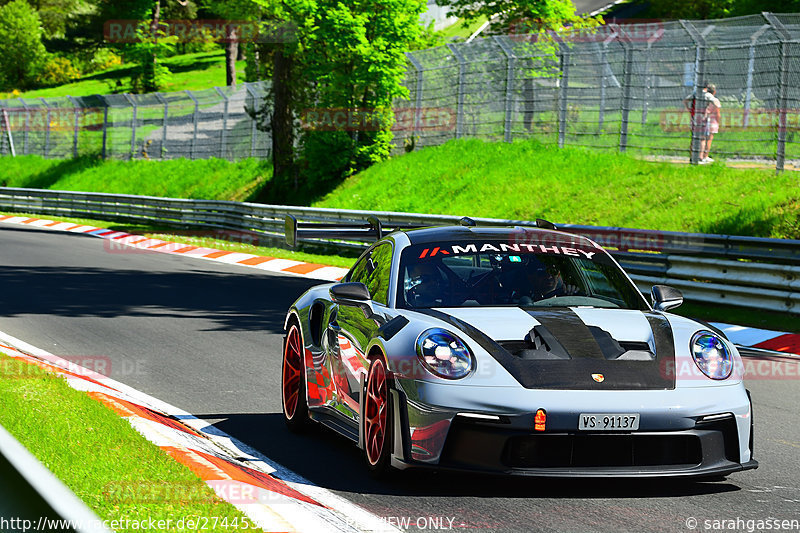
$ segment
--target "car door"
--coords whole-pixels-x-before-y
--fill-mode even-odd
[[[360,375],[367,376],[369,363],[364,351],[378,329],[385,321],[384,315],[388,301],[388,293],[393,250],[391,242],[384,242],[376,246],[355,265],[346,279],[351,282],[360,282],[367,286],[372,299],[369,305],[336,304],[336,311],[331,313],[332,319],[329,326],[330,334],[336,336],[338,348],[332,355],[331,364],[339,404],[353,420],[357,420],[360,389]]]

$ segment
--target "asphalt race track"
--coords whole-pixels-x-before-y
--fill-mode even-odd
[[[34,345],[99,371],[106,364],[111,377],[206,419],[288,468],[389,520],[408,520],[413,529],[419,518],[443,517],[443,524],[478,531],[668,531],[713,530],[713,520],[742,520],[738,530],[748,531],[747,520],[800,520],[800,376],[748,381],[755,405],[755,457],[761,464],[758,470],[730,475],[726,481],[708,482],[657,480],[579,480],[513,479],[434,473],[406,473],[387,483],[371,480],[356,448],[343,439],[323,430],[301,438],[285,431],[280,412],[279,385],[282,324],[286,309],[295,297],[316,281],[166,254],[106,249],[107,241],[90,236],[23,227],[1,227],[0,232],[0,330]]]

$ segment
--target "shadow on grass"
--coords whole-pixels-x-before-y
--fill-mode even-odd
[[[56,164],[49,167],[45,170],[32,176],[26,183],[19,185],[23,188],[47,189],[53,186],[63,177],[78,173],[84,169],[93,167],[102,164],[103,160],[96,155],[87,155],[74,159],[68,159],[62,160]]]
[[[780,219],[776,216],[771,214],[765,213],[761,210],[750,208],[751,209],[741,210],[732,215],[726,217],[703,225],[700,229],[701,233],[763,237],[770,237],[773,232],[773,228],[780,223]]]

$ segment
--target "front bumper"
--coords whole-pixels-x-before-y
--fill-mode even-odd
[[[664,398],[664,393],[648,393],[636,403],[629,400],[621,404],[627,393],[595,393],[585,398],[594,400],[577,411],[573,405],[566,409],[557,409],[552,401],[555,392],[538,390],[536,405],[548,404],[546,431],[534,431],[533,406],[523,413],[500,414],[499,410],[465,413],[408,400],[403,391],[397,391],[395,433],[403,439],[396,442],[392,463],[399,469],[433,467],[437,469],[515,475],[565,477],[642,477],[717,476],[758,467],[751,453],[751,409],[749,399],[742,387],[741,394],[728,395],[720,400],[728,406],[708,405],[708,398],[696,399],[703,405],[683,405],[679,410],[670,405],[645,409],[646,399]],[[577,431],[578,412],[641,412],[640,430],[632,432],[599,432]],[[717,417],[704,421],[703,416],[716,413]]]

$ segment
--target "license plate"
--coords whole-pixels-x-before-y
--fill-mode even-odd
[[[638,430],[639,426],[639,414],[580,414],[578,429],[590,431],[627,431]]]

